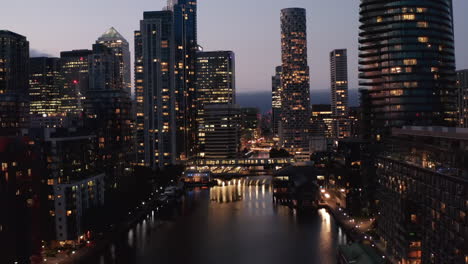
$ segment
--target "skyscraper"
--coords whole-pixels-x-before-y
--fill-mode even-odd
[[[0,128],[0,135],[18,135],[20,128],[27,126],[29,109],[28,97],[28,78],[29,50],[29,43],[25,37],[16,33],[4,30],[0,30]]]
[[[310,125],[310,117],[311,113],[310,109],[309,72],[309,68],[307,62],[307,45],[306,22],[306,10],[301,8],[289,8],[281,10],[281,30],[282,52],[282,67],[281,84],[283,88],[281,95],[282,106],[281,111],[280,141],[283,147],[295,156],[308,156],[309,146],[309,141],[308,136]]]
[[[30,59],[29,81],[30,113],[33,115],[40,115],[53,116],[60,115],[59,110],[61,103],[60,96],[61,88],[61,77],[59,65],[59,59],[57,58],[38,57]]]
[[[391,127],[400,127],[406,125],[455,125],[457,117],[456,108],[454,41],[452,5],[452,0],[426,1],[422,2],[417,0],[403,1],[397,1],[361,0],[360,10],[360,85],[367,87],[369,91],[368,95],[371,101],[371,135],[377,139],[382,135],[388,134]]]
[[[331,104],[334,121],[333,126],[333,138],[346,138],[350,136],[350,127],[348,103],[348,81],[347,58],[347,49],[339,49],[337,50],[333,50],[330,54],[331,85],[331,90],[332,104]]]
[[[213,158],[218,157],[232,157],[237,154],[238,146],[238,140],[232,140],[237,145],[226,150],[214,150],[221,147],[212,145],[220,144],[223,136],[231,136],[235,138],[238,134],[238,128],[233,125],[239,114],[239,108],[233,107],[236,101],[235,86],[235,57],[233,51],[212,51],[210,52],[197,52],[196,63],[197,129],[197,150],[199,158],[209,157]],[[210,107],[207,113],[208,106],[216,104],[218,107]],[[230,131],[237,128],[236,132],[226,133],[226,131]],[[233,116],[222,117],[222,114],[228,114]],[[210,130],[210,125],[214,125],[216,128]]]
[[[85,127],[92,130],[98,141],[98,147],[96,153],[99,157],[97,161],[97,167],[106,174],[106,182],[108,186],[115,186],[121,176],[129,172],[130,164],[135,158],[133,151],[133,140],[131,128],[132,114],[132,106],[130,97],[123,85],[121,78],[121,58],[110,48],[102,44],[93,44],[93,53],[89,57],[89,77],[90,83],[83,105],[85,116]]]
[[[101,44],[94,44],[92,51],[88,58],[89,76],[89,83],[88,90],[83,94],[86,95],[88,91],[125,90],[123,86],[124,84],[121,78],[121,58],[117,55],[113,49],[109,48],[105,45]]]
[[[144,147],[144,165],[153,168],[163,167],[175,163],[177,158],[176,139],[177,126],[176,125],[177,113],[176,109],[175,68],[175,50],[176,48],[174,40],[174,20],[172,11],[156,11],[152,12],[144,12],[144,18],[140,22],[140,31],[136,32],[135,41],[136,50],[135,54],[136,58],[135,69],[136,78],[137,120],[137,129],[141,129],[141,123],[143,120],[143,140],[138,139],[139,148],[138,153]],[[141,158],[136,162],[141,163]]]
[[[459,122],[460,127],[468,128],[468,69],[465,70],[463,70],[457,71],[457,78],[458,100]]]
[[[67,51],[61,52],[60,63],[61,70],[64,80],[64,84],[61,93],[61,111],[67,115],[78,116],[83,112],[83,102],[85,93],[88,91],[89,85],[89,66],[88,57],[92,54],[92,50],[75,50],[71,51]]]
[[[281,81],[282,67],[277,65],[276,69],[275,74],[272,78],[272,130],[274,135],[278,135],[281,118],[281,96],[282,88]]]
[[[113,53],[117,56],[119,64],[119,77],[122,83],[123,90],[125,90],[130,96],[131,92],[131,72],[129,42],[113,27],[112,27],[97,39],[97,43],[102,44],[112,49]]]
[[[203,107],[208,104],[236,104],[235,71],[235,57],[233,51],[211,51],[209,52],[197,52],[196,63],[196,79],[197,101],[198,111],[203,110]]]
[[[197,0],[168,0],[167,9],[173,12],[173,28],[175,52],[175,94],[176,98],[175,103],[178,141],[177,146],[177,155],[183,159],[195,155],[196,135],[196,105],[195,74],[196,52],[198,50],[197,37]]]

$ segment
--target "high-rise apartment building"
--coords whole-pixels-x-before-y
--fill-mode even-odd
[[[309,142],[308,136],[310,127],[310,113],[309,69],[307,61],[307,45],[306,22],[306,10],[301,8],[290,8],[281,10],[281,30],[282,52],[282,68],[281,83],[282,87],[281,98],[282,104],[281,112],[280,141],[282,146],[292,154],[296,156],[308,156]]]
[[[89,87],[83,105],[85,116],[85,127],[91,129],[98,140],[98,147],[96,153],[99,158],[97,162],[97,167],[105,172],[107,186],[115,186],[121,176],[130,173],[130,163],[134,162],[135,156],[133,152],[134,146],[133,135],[131,130],[132,118],[132,106],[130,97],[122,82],[121,75],[121,58],[110,48],[102,44],[93,44],[93,53],[89,57]]]
[[[379,215],[377,221],[377,232],[386,246],[387,251],[391,253],[396,261],[409,264],[426,263],[448,264],[453,263],[465,263],[468,258],[467,240],[468,200],[468,184],[467,151],[465,147],[468,142],[468,135],[466,129],[442,127],[409,127],[393,128],[392,136],[385,139],[383,151],[376,157],[377,177],[379,184],[377,198],[379,202]]]
[[[347,49],[339,49],[337,50],[333,50],[330,54],[331,89],[332,104],[331,104],[334,121],[333,126],[333,137],[339,139],[350,137],[350,127],[348,103],[348,80],[347,57]]]
[[[177,129],[177,156],[183,159],[193,156],[196,151],[196,134],[197,130],[196,123],[196,91],[195,84],[196,72],[195,68],[196,60],[196,53],[198,49],[197,38],[197,0],[168,0],[167,9],[173,12],[173,28],[175,52],[175,94],[176,98],[175,102]]]
[[[274,135],[278,135],[281,118],[281,95],[282,89],[281,80],[282,68],[281,66],[277,66],[275,71],[275,75],[273,76],[272,77],[272,121],[271,119],[272,127],[272,131]]]
[[[131,93],[131,68],[130,55],[129,44],[127,40],[113,27],[112,27],[97,39],[96,43],[104,45],[111,48],[118,60],[119,68],[119,78],[122,85],[122,89],[130,95]]]
[[[454,41],[452,6],[452,0],[424,1],[413,0],[407,1],[397,1],[361,0],[360,11],[360,84],[369,90],[368,94],[370,101],[370,123],[371,135],[376,139],[389,133],[391,127],[400,127],[406,125],[441,125],[454,126],[457,120],[456,103]]]
[[[28,79],[29,51],[29,43],[25,37],[16,33],[4,30],[0,30],[0,129],[0,135],[19,135],[19,130],[27,126],[29,110],[28,95]]]
[[[178,158],[176,144],[177,127],[176,122],[177,118],[175,78],[174,72],[176,68],[175,59],[174,24],[174,17],[172,11],[155,11],[151,12],[144,12],[144,18],[140,22],[140,30],[135,33],[135,73],[137,110],[137,130],[138,158],[137,163],[153,168],[163,167],[175,163]],[[143,133],[140,132],[143,127]]]
[[[459,122],[459,126],[462,127],[467,128],[468,126],[468,69],[466,70],[461,70],[456,72],[457,76],[458,101]]]

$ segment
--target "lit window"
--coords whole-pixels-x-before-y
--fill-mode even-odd
[[[418,37],[418,41],[422,43],[427,43],[429,41],[428,38],[429,37]]]
[[[403,20],[415,20],[415,15],[413,14],[404,14],[403,16]]]

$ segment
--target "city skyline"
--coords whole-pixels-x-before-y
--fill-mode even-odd
[[[311,73],[311,91],[329,91],[328,53],[333,49],[347,48],[349,52],[349,68],[350,90],[358,89],[357,50],[357,30],[359,22],[357,12],[349,12],[349,10],[358,10],[359,1],[332,0],[317,6],[304,0],[268,1],[268,5],[249,5],[247,0],[231,2],[207,0],[198,3],[199,21],[199,43],[206,50],[233,50],[237,56],[237,88],[238,93],[257,92],[265,92],[271,89],[271,69],[280,64],[279,25],[279,16],[281,8],[298,6],[308,9],[308,42],[310,47],[308,56]],[[159,10],[166,5],[166,1],[140,1],[137,6],[122,0],[112,2],[112,8],[109,8],[108,1],[93,3],[93,10],[87,10],[88,4],[86,0],[72,6],[55,0],[50,0],[45,7],[43,2],[30,4],[30,8],[26,11],[20,3],[12,3],[5,7],[5,14],[0,19],[3,28],[27,36],[31,47],[32,55],[50,55],[58,58],[60,51],[76,49],[89,49],[92,44],[104,31],[113,26],[130,42],[130,49],[133,53],[133,30],[139,26],[137,22],[143,10]],[[457,69],[468,69],[468,51],[461,48],[468,45],[468,35],[461,25],[468,24],[468,18],[462,14],[468,7],[468,2],[461,0],[454,0],[456,56]],[[45,9],[50,13],[46,16],[39,16],[37,10]],[[224,20],[223,29],[220,34],[219,20]],[[34,25],[39,18],[43,26],[39,28]],[[49,40],[55,36],[62,36],[53,42]],[[230,12],[213,12],[216,10],[230,10]],[[327,26],[323,27],[323,21],[327,21]],[[311,93],[312,102],[315,94]],[[236,19],[241,16],[247,19]],[[59,19],[62,23],[56,23]],[[73,23],[67,21],[79,21]],[[122,16],[124,10],[126,15]],[[103,11],[106,15],[102,16]]]

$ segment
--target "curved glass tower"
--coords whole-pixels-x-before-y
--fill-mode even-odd
[[[360,80],[360,85],[367,88],[371,107],[368,118],[370,123],[371,134],[375,136],[388,132],[390,127],[400,127],[406,125],[440,125],[451,126],[456,124],[456,98],[454,44],[452,7],[452,0],[407,0],[403,1],[387,0],[361,0],[360,11]]]

